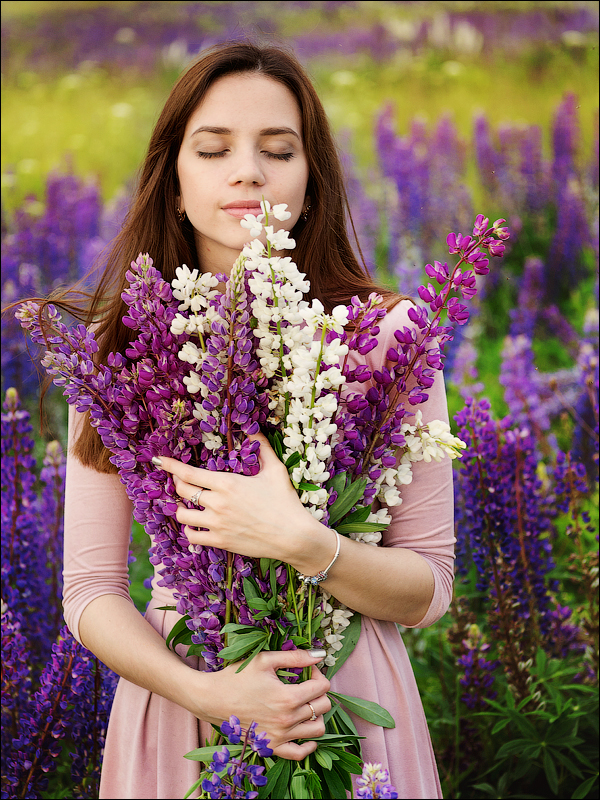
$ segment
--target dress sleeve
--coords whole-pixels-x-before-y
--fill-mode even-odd
[[[401,486],[400,492],[402,500],[400,505],[389,509],[392,519],[382,538],[381,546],[408,548],[420,554],[430,566],[434,579],[434,594],[428,610],[420,622],[410,627],[424,628],[436,622],[447,610],[452,598],[454,554],[454,506],[452,460],[445,455],[441,461],[417,462],[413,463],[413,479],[411,484]],[[394,331],[403,327],[414,327],[406,313],[413,303],[401,300],[388,314],[382,322],[378,345],[367,357],[371,369],[380,369],[385,362],[388,349],[397,343],[394,337]],[[437,419],[448,422],[448,411],[442,371],[436,371],[435,383],[428,391],[429,399],[415,408],[406,403],[406,409],[421,410],[424,423]]]
[[[65,621],[72,634],[80,642],[79,621],[84,608],[97,597],[108,594],[115,594],[126,598],[132,602],[129,592],[128,559],[132,520],[132,505],[117,475],[101,473],[84,465],[73,455],[72,448],[85,418],[71,406],[69,412],[69,428],[65,496],[63,608]]]

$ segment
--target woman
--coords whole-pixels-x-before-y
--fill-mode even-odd
[[[85,318],[97,326],[101,358],[126,344],[129,330],[120,323],[126,307],[120,297],[128,265],[141,251],[149,252],[168,282],[182,262],[210,273],[228,272],[248,237],[239,220],[256,209],[263,196],[271,205],[286,203],[292,217],[281,225],[296,239],[295,260],[311,281],[311,293],[329,309],[357,294],[364,299],[376,288],[354,257],[346,232],[346,201],[338,158],[324,111],[308,78],[292,56],[276,48],[237,43],[215,48],[193,65],[174,87],[155,128],[130,212]],[[143,618],[129,599],[127,563],[132,507],[96,433],[83,416],[71,412],[65,517],[64,609],[67,622],[75,637],[121,676],[107,734],[100,796],[104,798],[180,798],[198,776],[198,765],[182,756],[211,737],[212,727],[233,714],[267,732],[276,755],[300,760],[316,748],[316,740],[324,731],[323,716],[329,709],[329,681],[316,669],[324,651],[261,653],[239,674],[233,666],[210,674],[196,658],[181,658],[166,649],[164,641],[179,615],[159,608],[173,603],[172,595],[154,579],[152,600]],[[330,594],[363,615],[362,634],[353,654],[330,682],[332,690],[377,701],[392,713],[397,727],[385,730],[355,718],[366,760],[383,762],[402,798],[441,797],[434,757],[415,680],[397,626],[423,627],[438,620],[451,599],[453,527],[451,461],[437,463],[415,464],[413,484],[402,488],[403,504],[391,510],[393,520],[379,548],[345,539],[325,584]],[[203,486],[202,510],[179,507],[177,514],[191,543],[207,544],[245,555],[281,559],[305,575],[315,575],[332,561],[337,538],[302,506],[284,468],[261,436],[261,472],[253,477],[210,472],[163,457],[161,467],[173,474],[179,497],[190,501]],[[406,314],[409,302],[383,291],[389,309],[377,346],[369,355],[370,365],[381,368],[396,328],[410,323]],[[443,382],[438,378],[423,409],[423,419],[447,419]],[[312,679],[298,685],[281,684],[275,673],[278,668],[312,666]]]

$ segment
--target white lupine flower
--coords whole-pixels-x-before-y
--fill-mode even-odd
[[[241,226],[249,230],[252,237],[256,237],[259,236],[263,229],[262,221],[264,220],[264,216],[262,214],[257,216],[250,214],[246,214],[240,222]]]
[[[279,251],[285,249],[294,249],[296,245],[295,241],[289,237],[289,233],[284,228],[277,231],[274,231],[272,226],[265,226],[264,231],[265,229],[267,239],[274,249]]]
[[[170,331],[173,335],[180,335],[186,332],[191,332],[189,329],[189,320],[181,314],[178,313],[173,319],[171,324]]]
[[[199,392],[202,386],[201,382],[200,377],[197,373],[190,372],[188,377],[184,377],[183,381],[186,386],[188,390],[191,394],[195,394]],[[196,416],[196,414],[193,415]]]
[[[196,268],[191,272],[185,263],[180,267],[176,268],[176,277],[171,284],[174,291],[174,295],[179,299],[175,293],[175,290],[183,292],[187,292],[188,288],[194,286],[200,272]]]
[[[278,204],[272,207],[273,216],[280,221],[286,221],[291,217],[291,213],[287,211],[287,204]]]
[[[201,353],[197,346],[192,342],[188,340],[182,347],[177,356],[182,360],[194,365],[198,365],[201,360]]]
[[[399,494],[398,490],[395,486],[391,487],[384,491],[383,495],[383,499],[385,503],[388,507],[391,507],[402,504],[402,500]]]
[[[346,306],[340,305],[333,308],[331,315],[334,319],[336,324],[343,328],[348,324],[348,310]]]
[[[329,649],[335,651],[339,651],[342,647],[342,642],[343,636],[336,634],[331,634],[324,637],[326,642],[329,644]]]

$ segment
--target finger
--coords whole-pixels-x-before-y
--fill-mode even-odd
[[[301,761],[317,749],[317,741],[308,741],[301,744],[294,742],[287,742],[273,749],[273,754],[289,760]]]
[[[263,651],[260,655],[263,666],[274,671],[283,667],[302,667],[313,666],[324,659],[326,655],[325,650],[298,650],[280,651]],[[323,678],[322,674],[317,671],[318,675]]]
[[[233,478],[234,476],[193,466],[172,458],[161,456],[160,459],[153,459],[154,465],[178,478],[191,486],[202,487],[213,490],[219,488],[222,484],[224,476],[228,478]]]
[[[199,508],[206,507],[206,505],[209,501],[210,489],[187,483],[176,477],[174,479],[176,492],[182,499],[193,502],[195,506]]]
[[[280,461],[267,438],[263,433],[259,432],[257,433],[248,435],[248,439],[252,441],[257,441],[260,443],[259,458],[261,465],[266,465],[270,461],[274,461],[280,464]]]

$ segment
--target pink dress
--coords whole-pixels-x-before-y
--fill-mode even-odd
[[[382,763],[388,770],[400,798],[442,798],[433,749],[412,668],[397,624],[363,617],[361,638],[348,660],[332,680],[332,690],[378,702],[391,713],[397,726],[387,730],[353,717],[359,733],[367,738],[362,743],[364,761]],[[181,798],[199,776],[199,763],[182,758],[186,752],[203,745],[213,729],[180,706],[121,678],[118,685],[107,734],[100,791],[100,798]],[[100,595],[116,594],[129,599],[128,555],[133,508],[117,476],[98,473],[72,457],[68,458],[65,512],[64,617],[74,636],[79,639],[79,619],[86,605]],[[429,609],[416,627],[423,628],[435,623],[446,612],[451,599],[453,575],[453,497],[451,460],[445,457],[441,462],[415,463],[412,483],[401,490],[402,504],[390,510],[394,519],[385,532],[381,546],[411,548],[426,560],[434,575],[435,590]],[[410,304],[403,300],[385,317],[377,346],[366,358],[371,367],[380,367],[390,346],[394,343],[393,331],[404,325],[412,326],[406,314]],[[152,583],[152,599],[144,617],[165,638],[178,618],[175,611],[159,611],[158,607],[174,603],[171,591],[157,585],[159,566]],[[424,420],[448,419],[443,379],[439,372],[428,401],[420,406]],[[203,668],[196,657],[186,661],[195,668]],[[366,392],[369,383],[351,387]],[[71,431],[76,412],[71,411]]]

